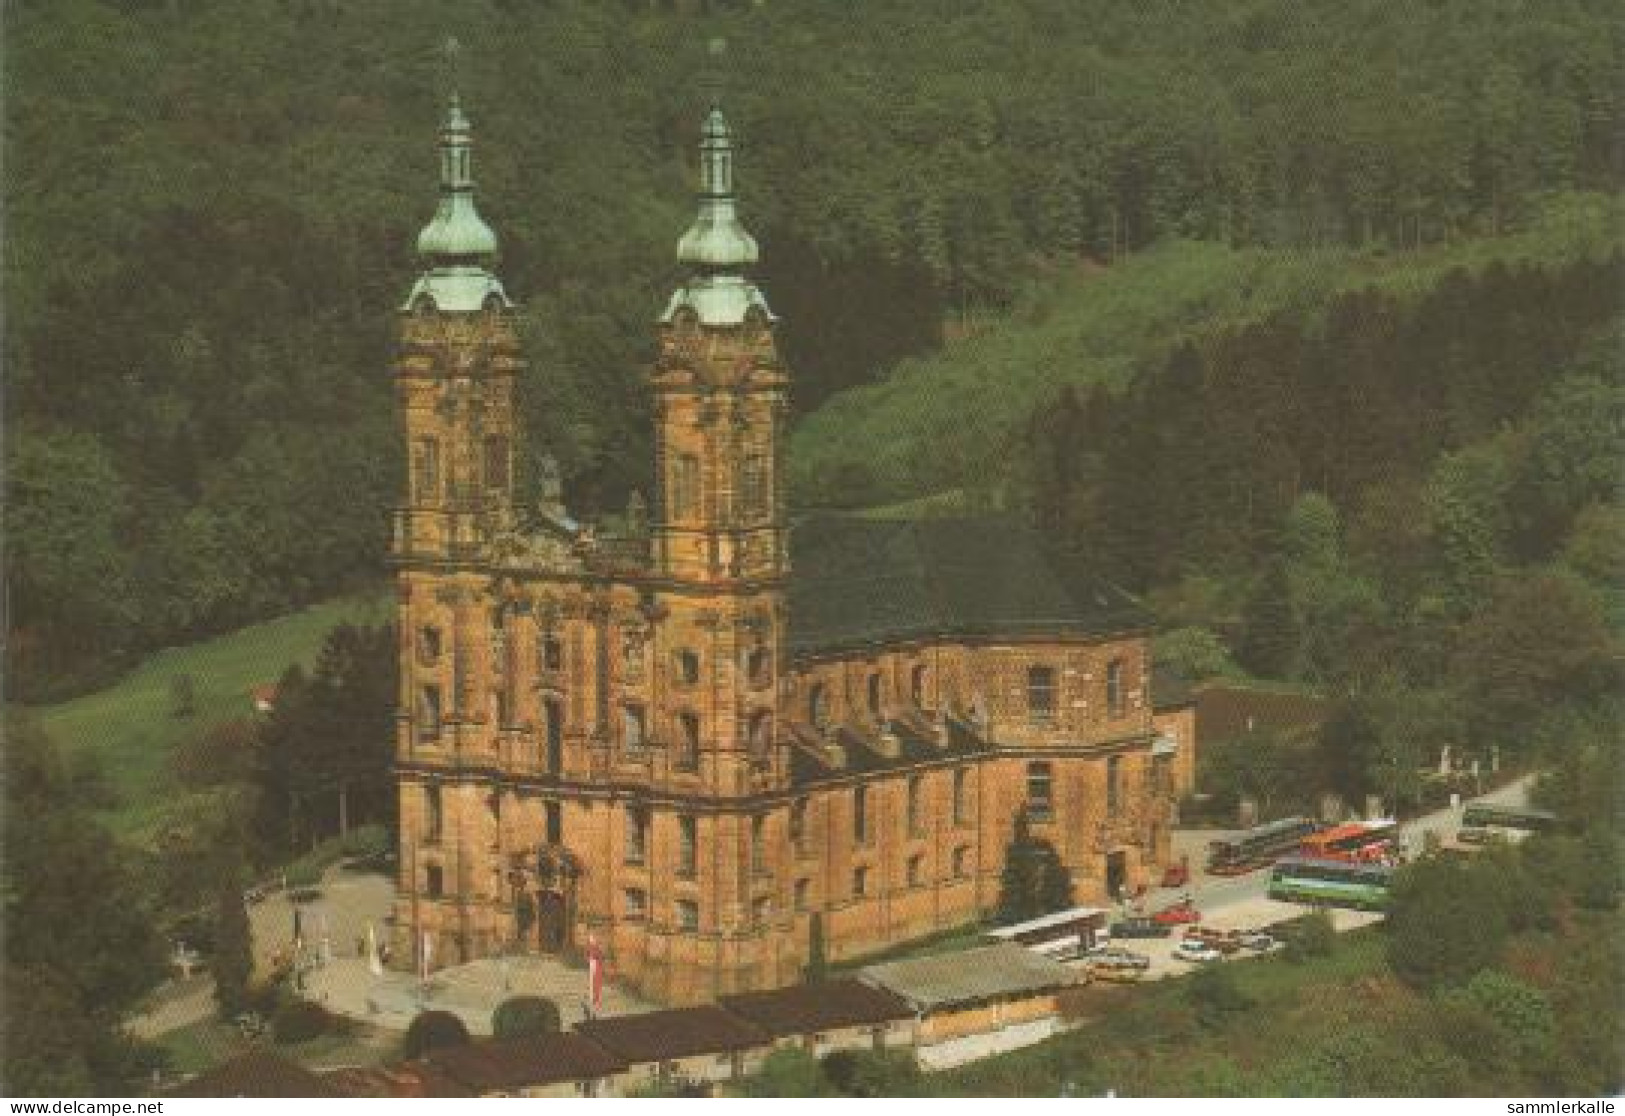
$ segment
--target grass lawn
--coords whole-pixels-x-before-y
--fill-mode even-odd
[[[389,598],[380,591],[343,597],[196,644],[154,653],[110,688],[57,704],[32,709],[40,724],[65,751],[93,752],[120,801],[104,818],[119,837],[141,837],[173,803],[168,758],[174,746],[213,723],[251,715],[249,689],[258,683],[273,682],[295,661],[308,666],[316,657],[329,630],[342,621],[380,622],[392,617]],[[179,719],[172,714],[171,683],[180,675],[190,675],[195,693],[195,715]]]

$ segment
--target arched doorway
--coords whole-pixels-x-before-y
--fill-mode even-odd
[[[563,951],[569,940],[568,904],[564,895],[557,891],[547,890],[539,893],[537,901],[538,945],[542,952],[555,954]]]

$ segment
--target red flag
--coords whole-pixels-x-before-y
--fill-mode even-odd
[[[587,951],[590,1002],[593,1013],[597,1015],[601,1011],[604,974],[604,958],[595,936],[590,936]]]

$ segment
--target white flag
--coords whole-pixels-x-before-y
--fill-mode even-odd
[[[432,954],[432,938],[426,929],[422,934],[421,961],[422,974],[421,979],[427,981],[429,977]]]
[[[374,924],[369,920],[367,927],[367,954],[369,971],[375,976],[382,976],[384,972],[378,946]]]

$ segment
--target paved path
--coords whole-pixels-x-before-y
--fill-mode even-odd
[[[391,1030],[404,1030],[419,1011],[433,1009],[457,1013],[473,1034],[490,1034],[492,1011],[504,1000],[517,995],[539,995],[557,1004],[565,1029],[583,1019],[588,991],[586,972],[546,957],[524,956],[509,960],[485,959],[436,971],[426,987],[411,974],[389,971],[374,976],[362,959],[342,958],[306,973],[304,995],[334,1011]],[[649,1011],[656,1007],[613,985],[605,985],[602,1015],[616,1015]]]

